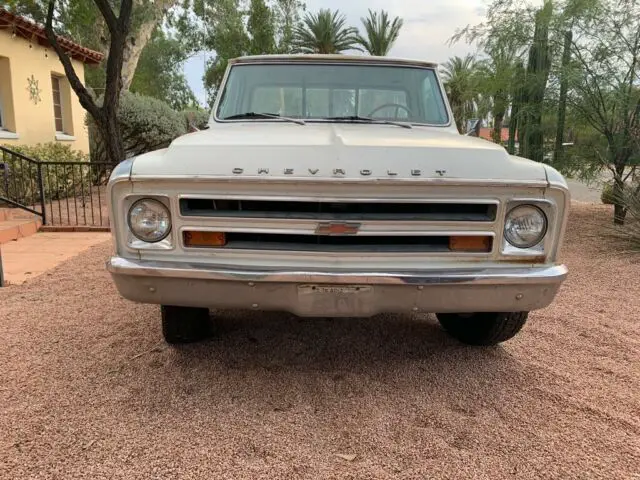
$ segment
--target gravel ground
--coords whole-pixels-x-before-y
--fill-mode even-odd
[[[370,319],[299,319],[286,314],[220,313],[220,335],[211,341],[178,349],[168,347],[161,341],[158,307],[133,304],[119,298],[102,266],[111,247],[102,244],[26,284],[0,291],[0,477],[4,479],[47,479],[336,478],[344,479],[403,478],[495,479],[499,478],[640,479],[640,261],[624,253],[611,253],[610,240],[597,238],[598,222],[611,218],[607,207],[575,204],[563,256],[572,271],[555,304],[534,314],[519,336],[500,347],[485,349],[465,347],[446,337],[432,316],[381,316]]]

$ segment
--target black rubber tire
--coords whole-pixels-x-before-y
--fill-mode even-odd
[[[486,346],[495,345],[510,339],[519,332],[526,322],[529,312],[491,313],[483,313],[463,314],[436,314],[441,326],[453,337],[465,344],[477,346]]]
[[[212,332],[209,310],[205,308],[183,307],[177,306],[161,305],[162,331],[165,341],[170,344],[180,344],[196,342],[208,338]]]

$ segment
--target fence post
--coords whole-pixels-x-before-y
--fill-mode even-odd
[[[47,224],[46,211],[46,203],[45,194],[44,181],[42,173],[42,166],[41,162],[37,162],[37,170],[38,184],[40,192],[40,203],[42,215],[42,224],[45,225]]]

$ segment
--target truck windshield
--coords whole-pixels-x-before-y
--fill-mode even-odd
[[[256,121],[272,120],[274,116],[286,117],[308,121],[356,121],[369,119],[390,120],[415,124],[447,125],[449,120],[444,100],[434,69],[428,68],[387,65],[364,65],[344,63],[310,64],[241,64],[232,66],[221,96],[216,115],[218,120],[237,119]]]

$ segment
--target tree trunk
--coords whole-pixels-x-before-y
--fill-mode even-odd
[[[503,123],[508,104],[508,92],[499,89],[494,96],[493,106],[494,128],[492,134],[492,138],[495,143],[502,145],[502,135]]]
[[[612,155],[614,166],[614,180],[612,192],[614,205],[614,224],[619,225],[624,225],[626,215],[625,198],[625,193],[624,189],[625,185],[624,180],[625,166],[627,163],[627,159],[617,155]]]
[[[107,113],[106,112],[104,121],[101,127],[101,133],[103,137],[107,156],[109,163],[115,165],[125,159],[125,153],[123,141],[117,116],[117,112]]]
[[[509,155],[515,155],[515,146],[516,134],[518,126],[518,120],[519,110],[518,105],[514,102],[511,108],[511,116],[509,126],[509,135],[507,148]]]
[[[564,156],[563,148],[566,111],[568,87],[568,69],[571,58],[572,31],[565,32],[563,51],[561,76],[558,111],[556,137],[554,153],[554,164],[559,165],[562,161]]]
[[[614,225],[624,225],[625,221],[626,213],[626,209],[622,200],[624,193],[624,189],[623,184],[616,179],[613,185],[614,211]]]
[[[161,22],[167,10],[176,4],[178,0],[159,0],[150,4],[151,11],[139,27],[127,37],[123,53],[122,78],[122,91],[128,91],[131,85],[141,54],[148,42],[154,30]]]
[[[512,87],[512,100],[511,117],[509,127],[509,134],[508,151],[511,155],[515,155],[515,145],[517,136],[522,137],[522,114],[521,110],[523,101],[524,92],[523,88],[525,80],[525,70],[522,62],[517,62],[514,77],[514,83]],[[519,144],[520,150],[519,154],[521,154],[522,148]]]
[[[504,116],[504,113],[500,113],[495,115],[494,126],[492,133],[492,138],[494,143],[501,144],[502,142],[502,132]]]

